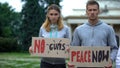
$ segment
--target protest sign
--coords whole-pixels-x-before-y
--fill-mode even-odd
[[[71,46],[70,49],[70,63],[78,67],[104,67],[104,66],[109,64],[110,58],[110,47],[108,47],[106,46],[107,47],[102,46],[104,47],[98,46],[94,46],[96,47],[90,46]]]
[[[69,39],[63,38],[48,38],[36,37],[32,37],[32,45],[33,55],[32,53],[33,56],[48,57],[63,58],[68,58],[68,54],[67,49],[69,47],[70,43]]]

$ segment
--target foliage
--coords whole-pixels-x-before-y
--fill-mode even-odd
[[[52,4],[56,4],[60,6],[59,3],[62,0],[20,0],[25,2],[25,4],[23,6],[22,12],[21,13],[17,12],[14,12],[14,9],[10,8],[12,7],[7,4],[9,3],[0,3],[0,37],[7,39],[6,38],[6,37],[9,38],[14,39],[12,38],[16,38],[17,42],[17,44],[19,44],[22,48],[22,50],[28,51],[28,49],[31,44],[31,40],[33,39],[31,39],[34,35],[34,37],[38,37],[39,32],[39,28],[40,28],[45,19],[45,11],[47,7],[48,6]],[[5,42],[9,42],[7,40],[6,41],[4,40]],[[9,43],[11,42],[10,40]],[[3,44],[2,42],[1,44]]]
[[[11,34],[11,30],[10,29],[6,29],[9,28],[10,22],[10,18],[11,20],[10,14],[12,14],[12,10],[10,8],[12,7],[8,7],[8,4],[7,3],[3,4],[0,3],[0,36],[4,36],[4,34],[2,34],[8,32],[6,33],[10,33],[7,35]],[[4,32],[4,31],[5,31],[5,32]]]
[[[12,32],[14,31],[12,30],[16,28],[12,28],[13,24],[11,23],[13,23],[19,19],[19,22],[16,23],[19,24],[20,20],[20,16],[17,15],[21,15],[19,13],[15,12],[14,11],[8,4],[9,3],[0,3],[0,36],[3,37],[12,37],[10,36],[14,37],[14,33],[16,32]]]
[[[60,4],[61,1],[64,1],[62,0],[38,0],[42,3],[39,4],[43,5],[44,8],[45,6],[45,11],[49,5],[54,4],[59,5],[57,6],[61,7]]]
[[[21,32],[21,37],[20,37],[21,39],[21,43],[23,50],[28,51],[29,46],[31,45],[31,41],[32,39],[30,38],[34,37],[38,37],[39,32],[39,28],[40,28],[45,18],[44,8],[40,6],[38,0],[24,0],[25,2],[24,6],[23,4],[22,15],[22,24],[20,29],[22,33]]]
[[[20,48],[17,43],[17,39],[13,38],[4,38],[0,37],[0,52],[11,52],[20,51]]]
[[[59,3],[61,0],[21,0],[26,3],[23,5],[23,8],[21,14],[22,12],[22,23],[20,27],[21,36],[20,37],[20,43],[23,49],[23,50],[28,51],[29,46],[31,46],[31,43],[32,37],[38,37],[39,31],[40,28],[45,19],[46,15],[45,16],[45,11],[47,7],[48,6],[52,4],[56,4],[60,6]]]
[[[5,52],[18,51],[19,47],[18,46],[18,39],[20,32],[19,33],[19,28],[21,21],[21,17],[20,13],[14,11],[14,9],[10,8],[12,7],[7,4],[9,3],[0,3],[0,52]]]

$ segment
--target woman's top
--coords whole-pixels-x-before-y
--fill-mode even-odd
[[[57,26],[56,25],[52,25],[50,26],[51,30],[50,32],[47,32],[44,27],[42,27],[40,28],[39,37],[50,38],[66,38],[70,39],[70,30],[68,26],[64,25],[63,30],[62,28],[59,32],[57,29]],[[65,59],[63,58],[52,58],[46,57],[42,57],[41,61],[46,62],[52,64],[65,64]]]

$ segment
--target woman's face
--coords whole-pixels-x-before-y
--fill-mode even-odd
[[[57,23],[60,16],[60,13],[57,11],[53,9],[51,11],[50,9],[47,15],[51,23],[55,24],[56,23]]]

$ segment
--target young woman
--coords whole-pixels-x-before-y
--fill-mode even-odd
[[[50,38],[70,38],[70,34],[69,29],[66,25],[63,24],[63,20],[62,20],[60,8],[56,5],[54,4],[53,4],[49,6],[47,10],[46,20],[45,21],[40,29],[39,36],[39,37]],[[66,68],[66,66],[65,59],[63,58],[50,58],[44,57],[42,58],[41,59],[41,63],[40,68]],[[32,52],[31,49],[32,51],[31,47],[29,48],[30,54]]]

